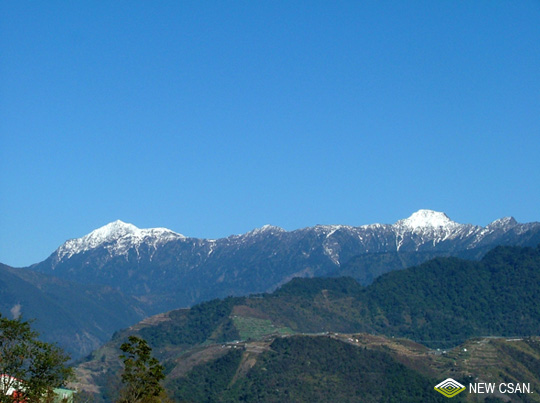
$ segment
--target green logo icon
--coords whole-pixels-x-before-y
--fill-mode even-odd
[[[452,398],[466,389],[466,387],[451,378],[449,378],[434,387],[434,389],[448,398]]]

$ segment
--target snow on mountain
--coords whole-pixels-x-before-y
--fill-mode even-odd
[[[415,249],[418,250],[420,246],[428,243],[434,246],[441,242],[453,239],[461,238],[472,235],[473,232],[477,232],[481,227],[478,227],[467,224],[461,224],[453,221],[444,213],[425,209],[421,209],[407,218],[398,221],[391,227],[396,237],[396,250],[400,250],[405,244],[411,242],[415,245]]]
[[[58,261],[68,258],[76,254],[103,246],[107,248],[111,254],[125,254],[132,246],[136,249],[144,242],[155,248],[160,244],[179,239],[183,239],[186,237],[165,228],[138,229],[135,225],[118,220],[97,229],[86,235],[80,238],[68,240],[56,251]]]
[[[295,276],[324,276],[335,272],[341,266],[361,255],[370,255],[364,262],[378,262],[378,254],[401,252],[408,256],[417,251],[426,258],[433,256],[478,256],[497,245],[538,244],[540,237],[540,223],[521,224],[510,218],[502,218],[485,227],[454,222],[443,213],[430,210],[421,210],[393,224],[374,224],[354,227],[345,225],[320,225],[288,231],[277,227],[265,226],[246,233],[213,240],[186,237],[164,228],[140,229],[133,225],[118,221],[106,225],[80,238],[68,241],[44,261],[32,266],[36,271],[57,276],[71,281],[111,286],[127,294],[148,298],[156,304],[151,308],[163,311],[218,297],[264,292]],[[363,281],[370,281],[383,270],[376,263],[373,269],[368,265],[362,275]],[[387,270],[400,269],[403,261],[391,263]],[[419,257],[413,259],[416,264],[423,259]]]
[[[422,209],[412,214],[410,217],[400,220],[395,224],[396,228],[400,226],[412,229],[431,227],[434,228],[455,228],[460,225],[452,220],[444,213],[426,209]]]
[[[515,217],[503,217],[503,218],[496,220],[489,224],[486,228],[496,229],[508,229],[516,226],[519,223],[513,218]]]
[[[484,227],[467,224],[461,224],[451,220],[445,213],[426,209],[421,209],[411,215],[392,224],[373,224],[356,227],[344,225],[318,225],[291,231],[287,231],[279,227],[268,225],[253,230],[241,235],[235,235],[217,240],[200,240],[190,238],[194,243],[192,252],[208,258],[216,249],[223,250],[230,247],[236,250],[246,244],[254,244],[278,236],[280,245],[291,245],[303,239],[311,245],[309,250],[301,251],[305,257],[310,256],[319,244],[324,254],[329,257],[334,264],[338,265],[355,254],[396,251],[429,250],[445,243],[446,247],[452,242],[459,242],[460,248],[469,249],[496,238],[509,230],[520,234],[528,229],[527,225],[518,223],[511,217],[502,218]],[[138,258],[140,249],[143,244],[151,259],[160,246],[173,241],[186,240],[184,236],[165,228],[139,229],[134,225],[117,220],[93,231],[83,237],[70,240],[57,249],[53,258],[53,267],[75,255],[102,247],[107,251],[110,257],[122,255],[128,257],[129,251],[134,250]]]
[[[245,234],[239,236],[253,236],[263,234],[276,234],[286,232],[283,228],[266,224],[259,228],[252,230]]]

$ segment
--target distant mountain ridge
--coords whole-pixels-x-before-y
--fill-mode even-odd
[[[74,359],[91,352],[109,339],[112,333],[120,328],[129,326],[147,316],[143,304],[132,297],[106,286],[84,285],[25,269],[15,268],[0,264],[0,312],[8,318],[21,316],[26,320],[35,320],[32,327],[38,331],[45,341],[59,343]]]
[[[407,218],[392,224],[374,224],[355,227],[344,225],[321,225],[290,231],[278,227],[267,225],[244,234],[213,240],[187,237],[164,228],[142,229],[117,220],[81,238],[70,240],[62,245],[45,261],[31,267],[35,270],[79,282],[112,286],[127,294],[134,295],[151,305],[150,312],[157,313],[208,299],[230,295],[241,295],[272,290],[294,277],[312,277],[339,273],[340,267],[354,257],[377,253],[401,253],[424,252],[427,259],[438,255],[480,258],[486,251],[499,244],[533,246],[540,241],[540,222],[521,224],[511,217],[502,218],[484,227],[454,222],[446,214],[430,210],[419,210]]]
[[[328,239],[337,231],[345,231],[355,234],[362,240],[367,234],[388,232],[393,234],[395,238],[395,251],[405,249],[410,250],[411,245],[407,244],[406,240],[413,241],[415,250],[426,248],[425,241],[430,238],[434,245],[448,240],[463,239],[474,237],[474,241],[471,245],[467,245],[467,250],[500,230],[505,232],[515,228],[517,235],[539,225],[540,223],[519,224],[513,217],[506,217],[499,219],[484,227],[467,224],[460,224],[451,220],[445,213],[423,209],[413,213],[410,217],[398,221],[394,224],[373,224],[356,227],[344,225],[319,225],[290,232],[301,232],[310,231],[323,232]],[[76,254],[86,252],[103,246],[107,248],[111,255],[126,255],[132,247],[136,250],[144,243],[151,245],[155,248],[169,242],[187,240],[187,237],[165,228],[140,229],[132,224],[117,220],[95,230],[83,237],[69,240],[59,247],[54,254],[56,262],[54,266]],[[199,239],[208,243],[212,244],[225,240],[243,240],[262,235],[291,233],[279,227],[266,225],[241,235],[234,235],[217,240]],[[327,249],[327,254],[332,257],[334,251]],[[391,247],[383,252],[391,251]],[[371,251],[366,248],[366,252]]]

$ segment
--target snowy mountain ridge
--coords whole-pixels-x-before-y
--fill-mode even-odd
[[[340,246],[334,238],[338,233],[345,233],[356,238],[362,243],[369,243],[368,240],[379,239],[385,244],[384,250],[392,249],[399,251],[405,246],[417,250],[425,244],[436,245],[444,241],[474,237],[469,247],[478,244],[482,239],[496,231],[504,231],[519,225],[513,217],[501,218],[484,227],[467,224],[461,224],[451,220],[445,213],[426,209],[421,209],[404,219],[399,220],[394,224],[373,224],[356,227],[344,225],[319,225],[291,231],[287,231],[279,227],[268,225],[253,230],[241,235],[236,235],[216,240],[201,240],[199,241],[231,245],[266,236],[280,237],[292,234],[313,232],[324,237],[324,252],[337,265],[341,260],[339,254]],[[140,229],[134,225],[118,220],[97,229],[82,237],[69,240],[59,247],[55,253],[55,263],[68,259],[75,255],[102,247],[106,248],[111,256],[127,255],[130,249],[138,250],[143,243],[153,250],[171,241],[186,240],[185,236],[165,228]],[[366,246],[366,253],[371,250]],[[390,241],[395,247],[390,247]]]
[[[409,217],[405,219],[399,220],[394,226],[401,226],[406,227],[411,229],[431,227],[456,228],[454,227],[461,225],[451,220],[445,213],[433,211],[434,210],[421,209],[414,213]]]
[[[486,226],[456,223],[443,213],[430,210],[419,210],[409,217],[392,224],[375,224],[360,226],[336,225],[319,225],[289,231],[269,225],[241,234],[212,240],[184,236],[165,228],[141,229],[121,221],[110,223],[80,238],[67,241],[45,260],[32,266],[33,270],[75,282],[110,286],[128,295],[133,295],[152,304],[151,310],[156,313],[214,298],[263,292],[274,289],[294,277],[327,276],[337,272],[354,258],[365,257],[367,263],[357,276],[367,282],[386,271],[403,268],[401,258],[384,257],[398,252],[416,264],[436,256],[449,256],[478,258],[497,245],[537,246],[540,242],[540,222],[518,223],[511,217],[501,218]],[[380,267],[372,262],[388,259],[394,263]],[[418,252],[414,260],[410,257]]]
[[[132,247],[138,248],[143,243],[147,243],[151,245],[155,248],[160,244],[185,238],[185,236],[174,232],[165,228],[160,228],[140,229],[134,225],[120,220],[116,220],[91,232],[83,237],[69,240],[62,245],[57,251],[57,259],[61,260],[69,258],[74,255],[104,246],[106,246],[112,254],[124,254]]]

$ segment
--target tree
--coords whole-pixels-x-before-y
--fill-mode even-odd
[[[164,390],[160,383],[165,377],[163,373],[164,368],[156,358],[152,357],[152,351],[145,340],[136,336],[129,336],[128,341],[122,344],[120,350],[125,353],[119,356],[124,362],[124,371],[122,375],[122,381],[124,385],[120,393],[119,403],[158,402],[162,402],[160,396],[164,396]]]
[[[0,388],[0,403],[13,403],[13,394],[18,397],[20,401],[39,402],[51,395],[54,388],[64,385],[73,374],[72,369],[66,366],[69,356],[64,353],[62,349],[53,344],[43,342],[38,339],[39,334],[31,329],[31,323],[20,318],[11,320],[0,315],[0,373],[1,377]]]

